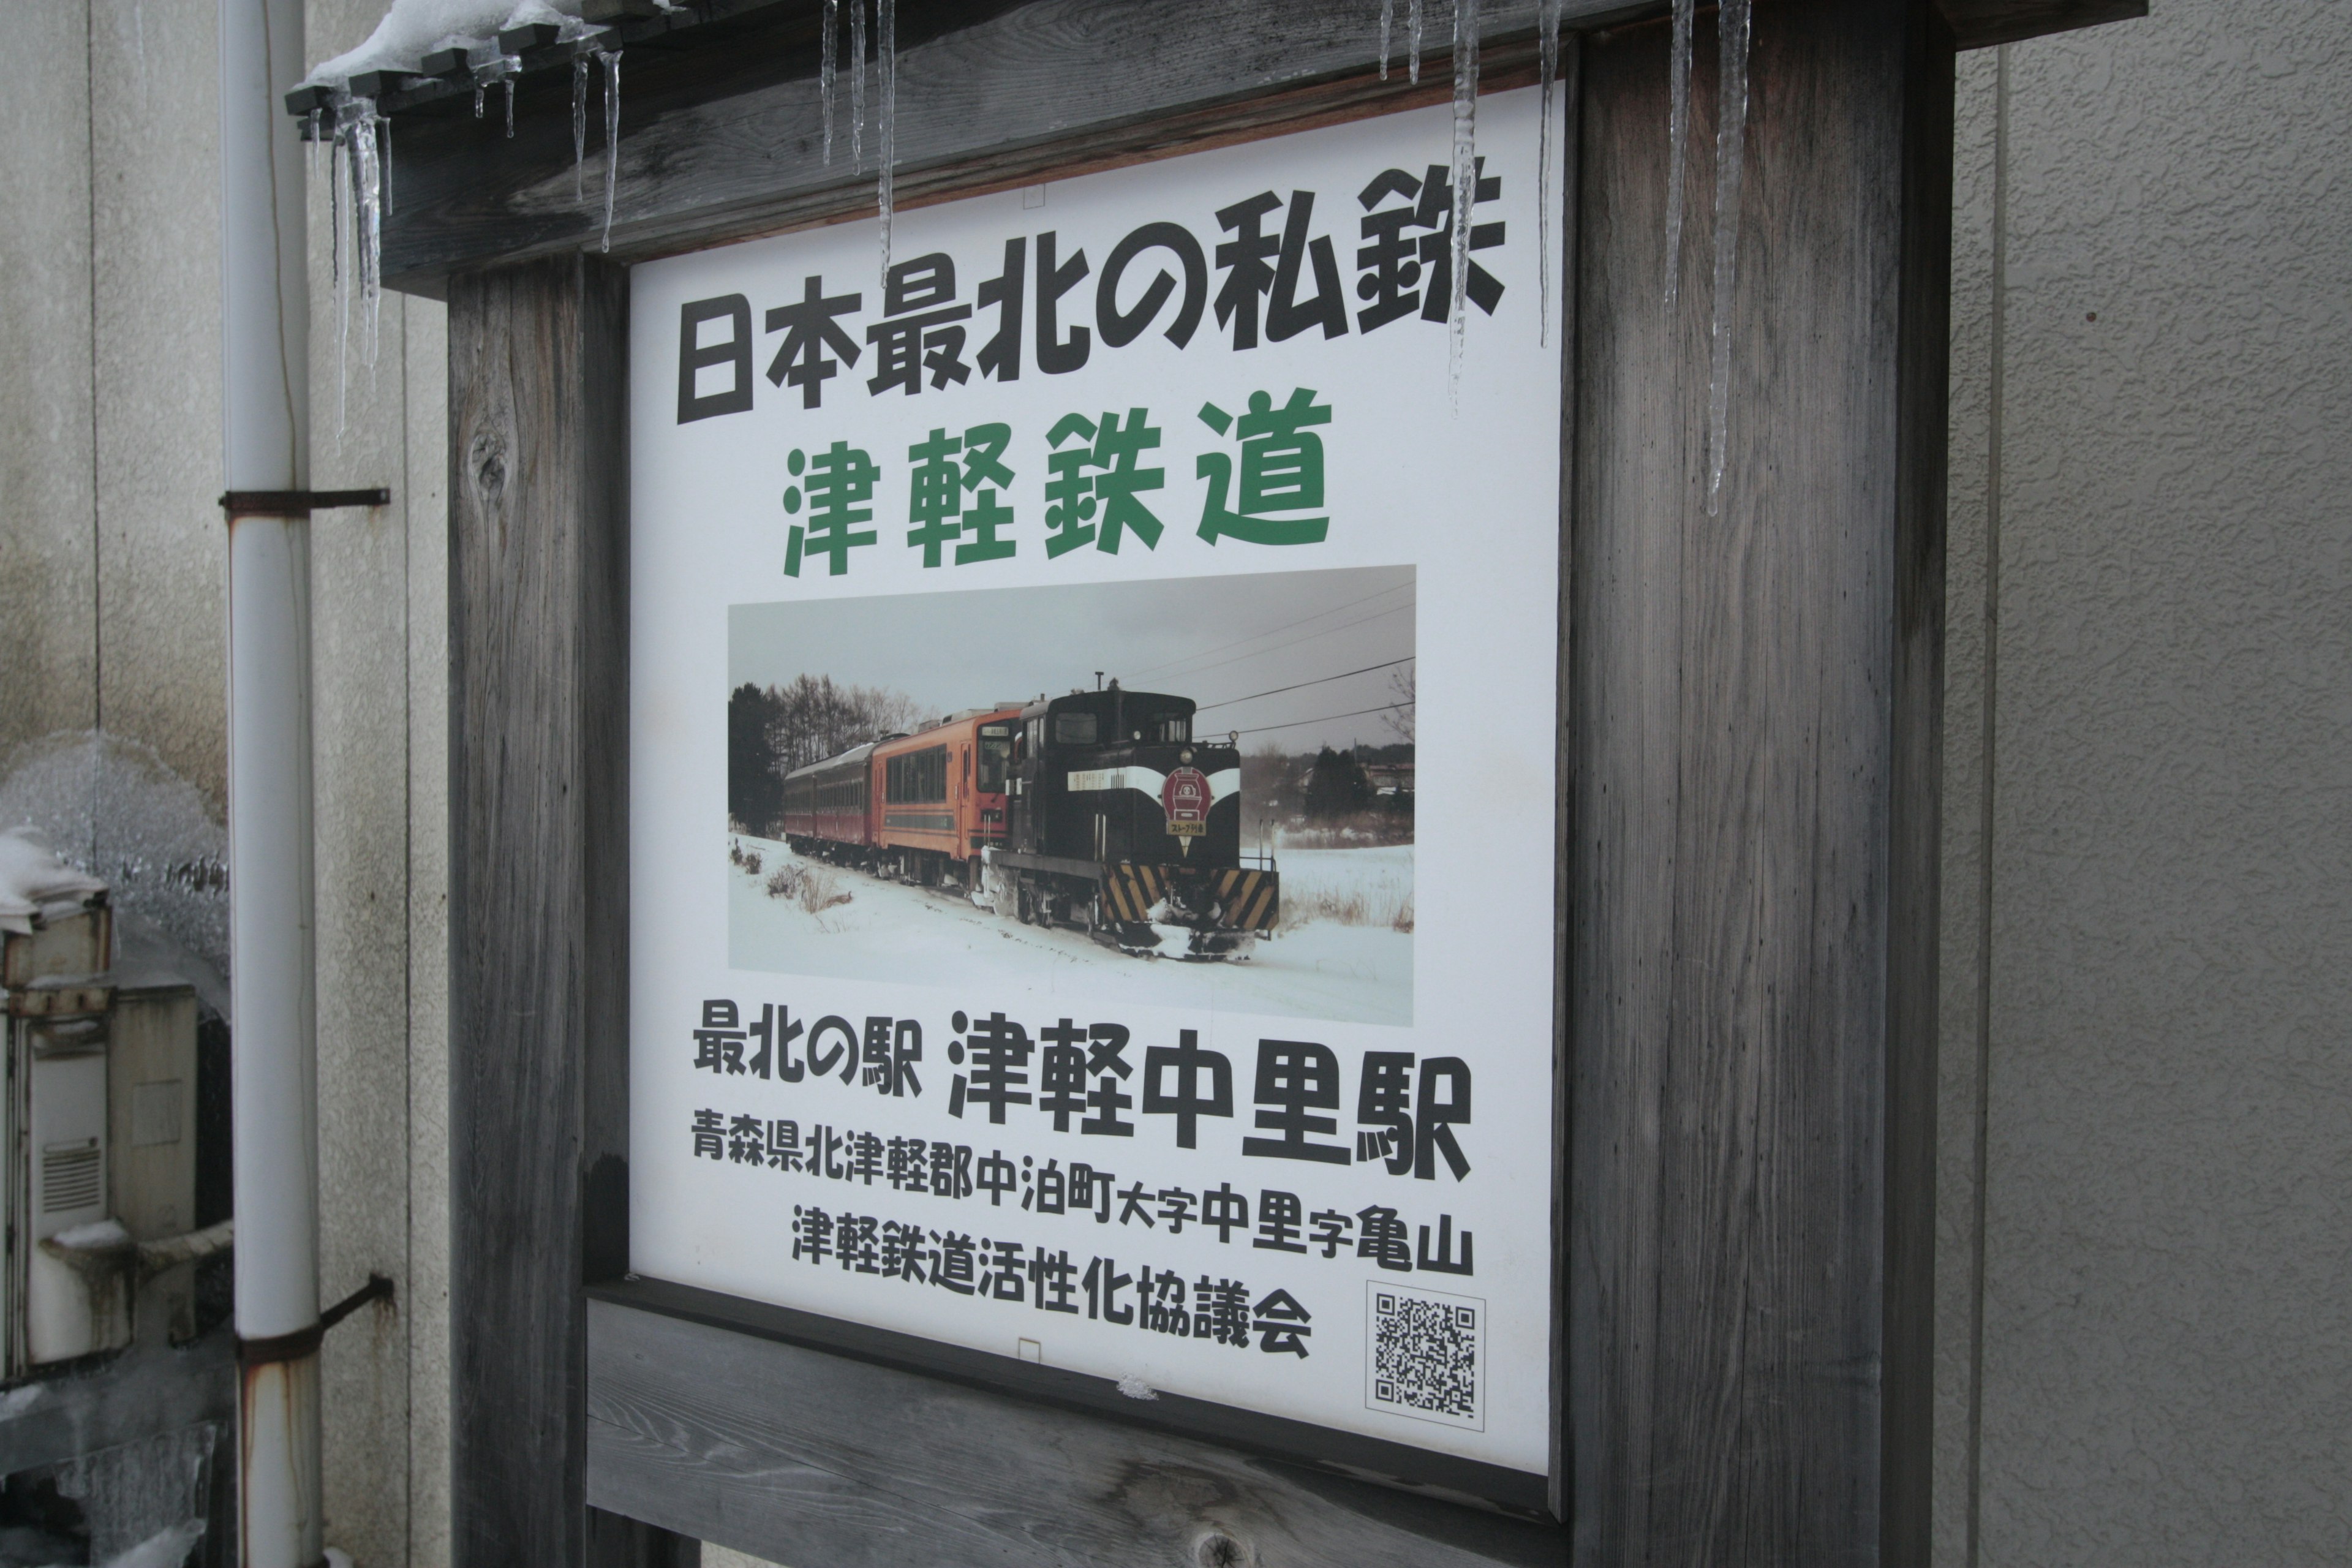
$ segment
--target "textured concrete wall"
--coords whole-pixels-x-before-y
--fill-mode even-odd
[[[225,801],[226,552],[221,515],[220,326],[215,5],[197,0],[139,0],[139,4],[91,4],[89,13],[93,268],[100,727],[150,745],[167,767],[195,784],[217,809]]]
[[[0,62],[0,769],[55,732],[100,731],[184,781],[217,825],[225,795],[225,546],[221,521],[215,0],[20,0]],[[366,1568],[448,1561],[446,1056],[446,351],[443,310],[428,302],[385,299],[373,365],[365,363],[355,303],[350,363],[340,367],[324,183],[311,186],[313,481],[324,487],[389,485],[391,508],[318,516],[313,539],[322,1294],[332,1300],[379,1271],[396,1280],[397,1307],[367,1310],[331,1334],[324,1353],[326,1537]],[[314,0],[308,17],[311,58],[341,51],[372,28],[383,0]]]
[[[1939,1563],[1958,1564],[2314,1564],[2352,1562],[2352,6],[2287,0],[2158,4],[2153,18],[1971,59],[1964,83],[1956,380],[1984,379],[1955,398],[1953,685],[1945,984]]]
[[[11,11],[12,43],[0,56],[0,189],[8,193],[9,220],[0,225],[0,757],[40,735],[93,728],[97,703],[96,581],[91,353],[89,105],[86,0],[26,0]]]
[[[400,1281],[398,1309],[375,1311],[330,1337],[321,1364],[327,1412],[323,1473],[327,1538],[364,1568],[448,1562],[446,1054],[446,326],[441,306],[386,294],[371,313],[353,283],[348,238],[339,298],[323,162],[310,187],[313,479],[323,488],[389,486],[392,506],[318,515],[313,533],[314,661],[318,797],[319,1004],[322,1288],[331,1300],[380,1271]],[[383,12],[382,0],[311,0],[306,11],[307,57],[322,59],[362,41]]]

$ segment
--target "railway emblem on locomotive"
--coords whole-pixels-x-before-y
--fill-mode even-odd
[[[1212,796],[1209,780],[1200,770],[1190,766],[1178,766],[1167,774],[1160,793],[1161,804],[1166,816],[1166,832],[1183,840],[1182,849],[1189,856],[1190,838],[1205,834]]]

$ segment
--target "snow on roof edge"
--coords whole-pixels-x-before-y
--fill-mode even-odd
[[[57,857],[35,830],[26,826],[0,831],[0,930],[29,934],[33,919],[58,903],[82,904],[108,890],[104,881],[74,869]]]
[[[582,0],[394,0],[363,44],[313,67],[300,85],[344,89],[352,75],[373,70],[421,72],[423,56],[445,48],[489,49],[499,32],[532,25],[559,26],[565,38],[578,37],[592,30],[580,17]]]

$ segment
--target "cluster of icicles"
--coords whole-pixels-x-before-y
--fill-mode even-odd
[[[362,361],[372,367],[376,357],[382,224],[394,203],[390,125],[370,99],[348,98],[332,110],[331,128],[311,111],[314,175],[318,147],[327,145],[341,371],[347,352],[352,298],[356,289],[363,320]],[[1708,510],[1718,512],[1727,458],[1730,310],[1736,279],[1752,0],[1722,0],[1718,22],[1719,82],[1708,406]],[[848,0],[849,157],[853,169],[864,169],[871,38],[880,268],[886,275],[890,264],[894,208],[897,73],[895,0]],[[1465,289],[1477,169],[1475,125],[1480,63],[1480,0],[1454,0],[1451,265],[1449,310],[1449,379],[1456,405],[1466,335]],[[1677,300],[1696,0],[1673,0],[1665,287],[1668,309]],[[1549,342],[1554,131],[1561,0],[1538,0],[1540,125],[1538,177],[1541,341]],[[601,49],[605,163],[601,248],[609,249],[617,167],[621,53]],[[824,158],[829,165],[835,157],[841,0],[825,0],[820,61]],[[573,61],[572,106],[575,196],[583,199],[591,65],[584,53]],[[490,83],[503,86],[507,135],[512,137],[517,59],[508,56],[477,78],[475,114],[482,118]],[[1412,85],[1420,83],[1427,0],[1407,0],[1405,69]],[[1390,78],[1397,0],[1381,0],[1379,22],[1380,78]]]
[[[1731,309],[1735,291],[1748,96],[1748,59],[1752,30],[1752,0],[1721,0],[1717,25],[1720,100],[1717,123],[1707,424],[1707,510],[1719,514],[1727,453]],[[1475,177],[1475,105],[1479,68],[1478,0],[1454,0],[1453,180],[1455,203],[1452,229],[1449,369],[1457,399],[1466,319],[1464,306],[1472,200]],[[1677,304],[1696,0],[1673,0],[1669,123],[1670,148],[1664,299],[1669,310]],[[1554,186],[1554,112],[1561,0],[1538,0],[1540,123],[1538,178],[1541,340],[1548,342],[1550,309],[1551,204]],[[1426,0],[1408,0],[1406,69],[1412,84],[1420,83]],[[1391,70],[1397,0],[1381,0],[1379,25],[1380,76],[1386,81]]]
[[[356,302],[362,323],[362,362],[372,370],[376,362],[381,297],[381,244],[383,220],[394,211],[391,121],[370,98],[344,95],[331,108],[310,111],[310,174],[314,184],[320,175],[321,148],[324,153],[338,336],[338,434],[343,429],[352,315]],[[596,49],[593,53],[603,68],[603,117],[606,154],[600,248],[609,250],[616,181],[621,51]],[[575,195],[583,197],[590,61],[585,53],[573,61],[572,122],[575,160]],[[494,83],[503,87],[506,136],[514,135],[514,90],[521,62],[509,55],[477,73],[474,113],[483,119],[488,88]]]

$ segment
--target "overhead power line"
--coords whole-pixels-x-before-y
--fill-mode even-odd
[[[1277,636],[1286,631],[1312,623],[1402,591],[1411,591],[1416,584],[1409,581],[1393,584],[1377,592],[1315,614],[1271,627],[1264,631],[1173,659],[1129,672],[1126,678],[1129,682],[1234,648]],[[1326,630],[1336,630],[1341,628],[1330,627]]]
[[[1225,706],[1235,705],[1261,698],[1303,689],[1386,668],[1412,661],[1418,656],[1409,656],[1328,677],[1278,688],[1236,699],[1224,700],[1217,703],[1196,706],[1195,714]]]
[[[1375,621],[1401,612],[1410,613],[1417,609],[1416,602],[1410,601],[1349,619],[1266,647],[1239,654],[1183,672],[1183,678],[1188,679],[1213,669],[1276,653],[1344,629]]]
[[[1236,731],[1241,735],[1269,732],[1348,718],[1396,710],[1415,705],[1409,700],[1373,708],[1282,724],[1265,726]]]

